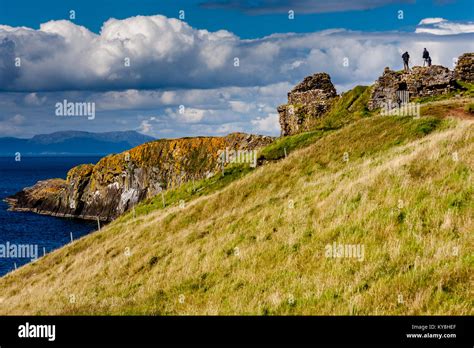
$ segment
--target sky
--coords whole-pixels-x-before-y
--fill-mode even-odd
[[[205,135],[223,135],[237,131],[273,135],[280,135],[276,106],[286,102],[287,92],[306,76],[318,72],[328,72],[339,93],[360,84],[371,85],[387,66],[399,70],[402,66],[400,54],[408,49],[416,66],[422,63],[421,52],[427,46],[434,63],[452,68],[456,57],[465,52],[474,52],[474,0],[231,0],[75,0],[15,1],[0,0],[0,136],[29,137],[38,134],[71,129],[98,132],[124,130],[134,130],[159,138]],[[76,103],[95,103],[95,117],[57,117],[56,105],[65,101]]]

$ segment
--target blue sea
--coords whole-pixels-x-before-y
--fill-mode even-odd
[[[97,163],[100,157],[22,157],[18,163],[13,157],[0,157],[0,276],[5,274],[20,266],[31,261],[30,257],[37,252],[39,257],[70,242],[72,234],[74,240],[98,229],[95,222],[76,219],[51,217],[27,212],[15,212],[7,211],[8,205],[2,200],[6,197],[12,195],[26,187],[34,185],[37,181],[52,178],[65,178],[68,170],[79,164],[88,163]],[[28,257],[13,257],[12,250],[23,244],[23,255],[15,255]],[[5,252],[5,247],[10,247],[10,252]],[[2,257],[2,245],[4,253]]]

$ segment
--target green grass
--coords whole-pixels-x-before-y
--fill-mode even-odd
[[[334,103],[326,118],[317,121],[312,131],[278,139],[259,151],[259,163],[265,164],[255,169],[245,165],[231,165],[210,178],[187,183],[163,193],[165,204],[161,195],[151,198],[97,232],[84,237],[0,279],[0,314],[125,315],[253,314],[260,315],[364,315],[411,314],[472,315],[474,306],[471,289],[474,202],[472,181],[474,166],[474,131],[472,123],[444,118],[452,110],[467,110],[473,101],[456,99],[428,102],[422,106],[422,118],[379,116],[366,110],[371,88],[359,86],[346,93]],[[365,252],[362,260],[325,257],[325,249],[333,243],[363,245]]]
[[[242,178],[253,170],[248,164],[232,164],[226,166],[223,174],[220,172],[211,178],[187,182],[176,188],[163,191],[163,195],[159,194],[138,204],[134,209],[121,216],[118,220],[120,222],[126,222],[137,217],[148,214],[156,210],[161,210],[170,207],[176,207],[183,203],[185,204],[192,199],[210,194],[219,190],[227,186],[231,183]]]
[[[278,160],[285,157],[285,149],[287,155],[294,151],[305,147],[313,143],[318,139],[332,131],[336,130],[359,119],[376,115],[368,110],[367,104],[370,97],[371,88],[364,86],[357,86],[353,89],[346,92],[339,98],[335,102],[327,114],[321,119],[314,121],[313,128],[315,130],[277,139],[276,141],[264,148],[259,153],[259,161],[269,161]]]
[[[371,92],[371,87],[363,86],[356,86],[356,87],[342,94],[339,98],[333,105],[327,114],[315,123],[315,129],[323,129],[325,130],[338,129],[361,118],[368,117],[374,115],[375,113],[370,112],[367,107]]]
[[[281,159],[285,157],[285,150],[287,155],[288,155],[295,150],[300,149],[309,145],[329,132],[329,131],[317,130],[315,131],[307,132],[289,136],[279,138],[269,145],[260,150],[258,154],[258,161],[268,161],[277,160]]]
[[[84,237],[0,279],[0,314],[128,314],[169,315],[192,314],[255,314],[259,315],[330,314],[450,314],[473,315],[469,281],[473,260],[471,253],[474,206],[472,185],[474,149],[473,127],[464,121],[386,116],[362,119],[338,130],[316,136],[308,146],[295,150],[286,158],[255,169],[234,167],[226,169],[226,175],[188,184],[166,193],[167,207],[163,209],[160,196],[136,207],[135,217],[130,213],[106,226],[101,231]],[[333,243],[363,245],[365,252],[362,260],[325,258],[325,248]],[[454,161],[452,155],[455,150],[460,160]],[[179,200],[186,200],[185,206],[179,207]],[[405,302],[397,301],[401,294]]]

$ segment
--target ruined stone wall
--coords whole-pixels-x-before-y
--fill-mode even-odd
[[[398,72],[385,68],[383,75],[376,81],[369,103],[369,110],[373,110],[379,108],[384,107],[390,104],[395,105],[400,101],[400,92],[398,95],[396,91],[408,91],[409,101],[414,98],[431,96],[445,94],[450,92],[456,89],[456,81],[454,76],[454,72],[445,67],[438,65],[434,65],[430,67],[424,67],[416,66],[408,72]]]
[[[455,70],[455,78],[462,81],[467,82],[474,83],[474,53],[465,53],[459,57]]]
[[[466,53],[459,57],[458,62],[454,71],[439,65],[434,65],[430,67],[425,67],[415,66],[408,72],[398,72],[385,68],[383,75],[376,81],[369,103],[369,109],[373,110],[378,108],[385,107],[390,104],[395,105],[400,101],[396,91],[407,91],[410,100],[420,97],[426,97],[446,94],[458,88],[456,81],[474,82],[474,53]]]
[[[284,136],[295,134],[310,130],[312,122],[321,117],[328,111],[337,94],[328,74],[324,73],[318,73],[307,77],[290,92],[288,94],[288,103],[278,107],[279,119],[281,130],[281,135]]]

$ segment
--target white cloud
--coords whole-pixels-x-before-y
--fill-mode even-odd
[[[277,34],[254,40],[242,40],[227,31],[212,32],[194,29],[184,22],[162,16],[138,16],[122,20],[112,19],[105,22],[99,35],[68,21],[51,21],[41,25],[39,29],[0,27],[0,53],[5,60],[0,65],[0,90],[9,91],[102,90],[115,91],[122,90],[181,89],[194,90],[214,88],[264,86],[287,82],[295,83],[307,75],[321,70],[330,73],[335,83],[341,85],[373,81],[385,66],[400,67],[401,61],[398,50],[417,49],[421,46],[442,46],[444,53],[439,52],[437,64],[447,64],[452,61],[452,56],[473,50],[474,36],[465,37],[450,37],[449,42],[438,36],[447,34],[474,33],[474,24],[452,22],[438,18],[427,18],[420,21],[415,33],[373,33],[348,31],[341,29],[304,34]],[[119,103],[133,105],[143,103],[134,92],[129,92]],[[176,101],[173,91],[162,95],[163,101],[171,104]],[[18,68],[12,64],[15,57],[21,57],[22,65]],[[234,58],[239,58],[240,66],[234,67]],[[348,67],[343,65],[344,58],[349,61]]]
[[[37,93],[30,93],[26,95],[24,99],[26,104],[38,106],[44,104],[47,98],[46,97],[46,96],[39,97]]]
[[[288,91],[306,76],[318,72],[328,72],[339,93],[360,84],[372,84],[380,75],[386,66],[396,69],[402,68],[401,52],[408,50],[412,58],[412,64],[422,64],[421,54],[425,46],[430,52],[433,63],[452,67],[453,59],[465,52],[474,52],[474,33],[465,32],[461,35],[434,35],[430,32],[403,33],[395,32],[358,32],[336,29],[304,34],[277,34],[254,40],[242,40],[227,31],[210,32],[196,29],[181,21],[160,16],[145,17],[141,16],[121,20],[111,19],[105,23],[99,35],[67,21],[54,21],[43,24],[38,30],[0,26],[0,91],[31,91],[27,93],[0,93],[0,106],[11,114],[20,114],[27,118],[31,133],[52,131],[58,128],[95,127],[90,130],[110,129],[113,125],[122,129],[134,128],[158,137],[164,134],[171,136],[222,134],[226,131],[247,131],[278,135],[279,130],[276,107],[286,101]],[[53,101],[65,99],[96,102],[97,116],[94,122],[83,123],[78,119],[65,120],[60,125],[54,115]],[[438,18],[424,18],[416,29],[430,29],[450,28],[452,34],[459,24]],[[11,64],[17,56],[22,57],[22,66],[18,69]],[[240,67],[234,67],[233,57],[239,57]],[[8,119],[2,129],[14,124],[14,119]],[[130,58],[130,68],[124,65],[124,58]],[[186,112],[179,114],[179,105],[184,105]]]
[[[445,21],[445,19],[438,17],[434,17],[436,18],[428,18],[422,19],[419,23],[419,25],[433,24],[438,23]]]
[[[139,129],[142,133],[146,134],[150,134],[152,132],[153,128],[149,121],[150,120],[143,120],[140,125]]]
[[[0,134],[4,134],[6,136],[21,136],[23,127],[25,124],[25,120],[26,120],[24,116],[20,114],[16,114],[13,116],[7,117],[4,119],[0,118]]]
[[[22,66],[16,69],[12,64],[2,68],[12,74],[9,79],[1,79],[1,86],[6,90],[29,90],[33,91],[75,89],[85,90],[110,89],[145,88],[198,85],[207,78],[209,86],[219,81],[219,75],[209,79],[211,73],[215,71],[225,71],[232,63],[231,53],[239,38],[227,31],[210,32],[194,29],[184,22],[157,15],[132,17],[123,20],[111,19],[104,23],[99,36],[86,28],[65,20],[47,22],[41,25],[39,30],[23,28],[0,27],[0,54],[13,62],[13,57],[22,57]]]
[[[243,101],[229,101],[230,106],[232,110],[237,112],[240,113],[247,113],[251,111],[251,110],[255,108],[254,105],[247,103]]]
[[[268,115],[268,116],[263,118],[259,117],[251,121],[251,123],[254,127],[255,131],[267,134],[275,134],[279,132],[280,130],[279,120],[279,116],[278,113],[273,113]]]
[[[25,119],[25,117],[19,114],[17,114],[13,116],[11,120],[13,124],[18,125],[20,125],[24,123]]]
[[[416,33],[424,33],[436,35],[454,35],[468,33],[474,33],[474,22],[458,22],[448,21],[442,18],[427,18],[420,21],[419,25],[416,29]]]

